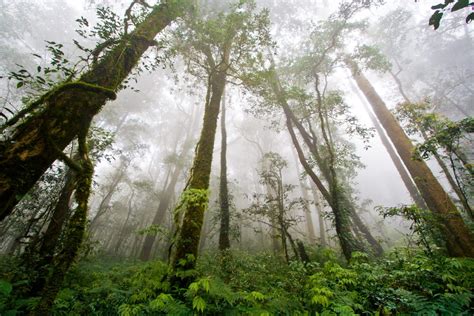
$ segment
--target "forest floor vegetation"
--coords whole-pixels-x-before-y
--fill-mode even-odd
[[[171,289],[163,277],[168,271],[167,263],[160,260],[146,262],[125,260],[100,256],[81,260],[69,273],[61,291],[56,298],[52,315],[220,315],[391,315],[395,314],[412,315],[473,315],[474,311],[472,290],[474,283],[474,260],[451,258],[440,256],[428,257],[422,251],[404,248],[400,248],[375,261],[371,260],[364,253],[354,253],[352,261],[348,264],[330,249],[320,249],[310,252],[311,261],[307,263],[292,260],[288,265],[283,259],[266,252],[252,254],[240,251],[233,251],[224,256],[214,252],[204,254],[199,258],[196,270],[192,272],[197,278],[187,289]],[[5,307],[14,286],[8,282],[8,274],[2,273],[3,279],[0,283],[0,309]],[[3,257],[0,268],[11,273],[12,258]],[[19,311],[27,306],[36,304],[34,298],[16,302]],[[10,310],[11,316],[16,314],[14,310]]]

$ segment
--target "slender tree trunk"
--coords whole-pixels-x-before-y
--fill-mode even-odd
[[[152,222],[152,225],[161,225],[166,214],[166,212],[170,206],[175,190],[176,185],[179,179],[179,176],[183,168],[177,165],[174,170],[170,180],[166,187],[162,190],[159,205]],[[156,239],[156,235],[146,235],[140,256],[140,260],[149,260],[151,255],[152,249]]]
[[[183,12],[181,5],[164,2],[154,8],[152,12],[129,34],[115,47],[96,63],[89,71],[82,75],[78,82],[64,84],[51,91],[35,102],[39,105],[44,104],[40,111],[33,113],[17,126],[15,126],[11,136],[0,142],[0,221],[7,217],[19,201],[33,186],[40,177],[55,160],[60,158],[61,152],[81,131],[82,124],[90,121],[101,110],[107,99],[115,99],[115,93],[138,62],[143,53],[154,43],[154,37]]]
[[[360,89],[364,94],[371,105],[375,114],[386,131],[397,151],[411,175],[430,210],[438,216],[442,234],[446,243],[448,253],[452,256],[461,256],[474,257],[474,237],[464,223],[462,218],[448,195],[434,176],[429,168],[424,161],[416,160],[412,159],[414,148],[410,140],[406,135],[400,125],[387,108],[385,104],[370,83],[361,72],[353,68],[353,75],[356,82]]]
[[[28,281],[31,285],[31,292],[36,293],[42,290],[50,277],[49,271],[55,257],[55,253],[59,243],[59,239],[66,221],[70,215],[69,203],[73,192],[76,187],[76,172],[69,167],[66,173],[64,185],[59,198],[56,203],[52,216],[44,235],[36,241],[29,244],[23,255],[23,264],[25,268],[33,273]],[[78,157],[74,160],[78,162]]]
[[[220,217],[219,248],[220,251],[224,251],[230,248],[230,239],[229,235],[230,225],[230,219],[229,200],[228,191],[227,168],[227,136],[225,120],[226,118],[225,92],[222,99],[221,114],[221,145],[220,168],[219,203],[220,201]]]
[[[383,255],[383,249],[380,244],[373,236],[368,228],[361,219],[359,215],[357,213],[355,209],[356,208],[351,207],[350,210],[350,214],[352,221],[360,232],[370,245],[375,256],[379,257]]]
[[[171,282],[186,286],[192,279],[184,277],[183,278],[177,277],[176,272],[194,269],[199,247],[199,242],[204,215],[208,202],[207,192],[209,184],[217,123],[221,100],[225,85],[226,75],[225,71],[218,71],[211,76],[209,82],[208,101],[206,103],[202,129],[196,152],[190,177],[182,196],[186,205],[183,210],[183,219],[181,225],[178,229],[176,236],[174,253],[172,255],[170,265],[173,275],[171,275]]]
[[[65,182],[59,198],[56,205],[50,222],[42,238],[42,242],[40,247],[39,254],[42,257],[52,256],[57,245],[61,233],[63,229],[64,224],[70,215],[70,205],[71,197],[76,187],[76,173],[72,168],[68,168],[65,178]]]

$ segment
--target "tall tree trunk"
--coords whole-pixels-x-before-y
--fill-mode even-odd
[[[53,211],[52,217],[42,238],[39,254],[42,257],[52,256],[57,245],[61,233],[63,229],[64,224],[70,215],[70,207],[71,197],[76,187],[76,173],[72,168],[68,168],[65,178],[65,182],[59,198]],[[76,162],[79,159],[75,159]]]
[[[220,168],[219,200],[220,204],[220,220],[219,243],[219,250],[224,251],[230,248],[230,239],[229,235],[230,225],[230,219],[229,200],[228,191],[227,168],[227,136],[225,120],[226,120],[225,92],[222,99],[221,114],[221,145]]]
[[[418,207],[424,209],[428,209],[423,199],[420,195],[412,179],[409,174],[406,170],[404,165],[400,158],[395,151],[390,141],[387,137],[382,127],[377,119],[368,107],[366,99],[360,94],[360,90],[358,89],[351,83],[351,87],[353,92],[357,94],[364,107],[370,118],[379,136],[382,143],[390,157],[396,168],[402,180],[412,199]]]
[[[43,105],[42,109],[33,113],[13,129],[11,136],[0,142],[0,221],[7,217],[19,201],[31,188],[52,163],[61,156],[61,152],[80,132],[83,123],[90,121],[101,110],[107,99],[115,99],[115,92],[120,88],[121,84],[138,62],[143,53],[154,43],[154,37],[183,12],[183,2],[164,2],[154,8],[152,12],[129,34],[121,39],[121,42],[96,63],[90,70],[81,76],[78,82],[66,83],[52,90],[36,101],[37,106]]]
[[[356,208],[351,207],[350,210],[350,214],[352,221],[357,229],[361,232],[363,236],[367,241],[370,245],[375,256],[379,257],[383,255],[383,249],[379,242],[375,239],[368,228],[361,219],[359,215],[357,213],[355,209]]]
[[[212,161],[217,123],[221,100],[225,86],[226,76],[225,70],[219,70],[210,76],[209,81],[208,94],[201,133],[196,152],[189,180],[181,198],[183,218],[181,224],[176,233],[175,248],[171,258],[170,265],[172,273],[171,278],[172,283],[178,284],[186,286],[191,281],[191,277],[177,276],[177,272],[194,269],[198,252],[200,235],[203,223],[204,213],[208,204],[208,192]]]
[[[166,214],[166,212],[169,208],[174,194],[176,185],[179,179],[179,176],[183,168],[179,165],[176,165],[170,179],[165,188],[161,192],[160,196],[161,196],[159,203],[158,208],[152,221],[152,225],[161,225]],[[155,235],[146,235],[140,255],[140,260],[149,260],[151,255],[154,243],[155,243],[156,237]],[[183,148],[183,154],[185,151]],[[181,157],[184,156],[182,153]]]
[[[370,83],[365,77],[357,68],[353,68],[353,76],[359,88],[364,94],[371,105],[374,112],[387,133],[404,163],[411,175],[430,210],[438,217],[442,234],[446,243],[448,253],[452,256],[461,256],[474,257],[474,237],[465,224],[456,207],[424,161],[416,160],[412,159],[414,147],[410,140]]]

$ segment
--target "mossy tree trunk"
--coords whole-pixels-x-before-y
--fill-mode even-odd
[[[60,152],[79,134],[82,122],[89,121],[100,111],[106,100],[115,98],[115,93],[138,62],[143,53],[154,43],[154,37],[182,13],[188,2],[183,0],[180,4],[164,2],[157,6],[136,29],[122,39],[116,46],[80,77],[78,82],[65,84],[51,91],[38,101],[41,105],[14,128],[10,137],[0,142],[0,221],[7,217],[16,205],[54,161],[59,158]]]
[[[226,71],[217,71],[210,75],[208,90],[208,102],[206,102],[203,123],[200,137],[198,143],[189,180],[181,198],[183,219],[176,234],[174,251],[172,255],[170,264],[171,272],[171,279],[173,283],[185,286],[190,282],[189,275],[185,272],[194,269],[199,247],[199,241],[203,223],[204,213],[207,207],[208,201],[207,192],[209,184],[217,123],[221,100],[224,90],[226,78]]]
[[[414,151],[414,147],[407,135],[406,135],[398,122],[386,106],[384,102],[364,75],[354,66],[352,69],[353,76],[359,88],[364,94],[371,105],[375,114],[387,133],[402,160],[410,173],[426,203],[429,208],[438,218],[440,224],[441,232],[446,243],[448,254],[452,256],[463,257],[474,257],[474,237],[463,221],[456,207],[450,198],[424,161],[420,160],[414,160],[412,157]]]
[[[450,185],[457,196],[467,214],[473,219],[473,212],[468,200],[465,194],[452,175],[443,159],[437,152],[432,152],[435,159],[440,166]],[[403,85],[401,81],[398,76],[398,74],[401,70],[395,74],[392,70],[389,72],[396,83],[397,87],[405,102],[412,103],[405,92]],[[428,135],[422,126],[417,126],[418,130],[420,131],[421,135],[425,141],[428,139]],[[461,111],[461,113],[466,116],[470,116],[464,111],[458,105],[454,103],[456,108]],[[419,207],[427,209],[426,204],[425,207],[418,205]]]

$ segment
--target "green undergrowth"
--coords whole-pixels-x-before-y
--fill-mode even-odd
[[[167,264],[161,261],[142,262],[136,261],[122,261],[100,258],[84,260],[72,269],[55,302],[53,315],[261,315],[441,315],[474,315],[471,290],[474,284],[474,260],[449,258],[441,256],[430,258],[419,252],[404,250],[395,251],[376,261],[372,261],[363,254],[355,252],[351,264],[345,264],[329,250],[314,251],[311,263],[292,262],[288,264],[269,253],[250,254],[245,252],[232,252],[223,258],[214,252],[200,256],[196,272],[197,278],[187,289],[170,290],[169,284],[161,280],[167,271]],[[0,281],[0,304],[4,303],[10,293],[8,282]]]

